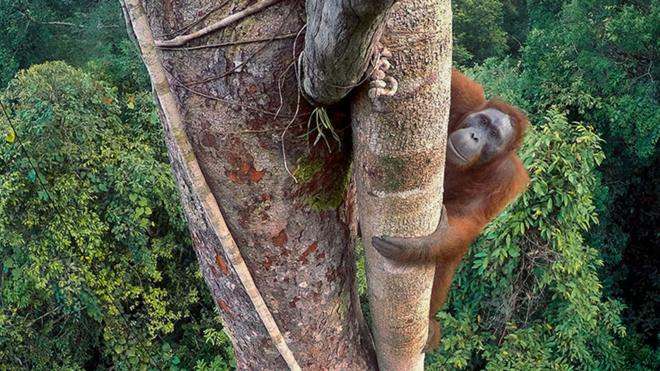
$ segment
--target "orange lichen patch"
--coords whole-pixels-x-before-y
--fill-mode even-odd
[[[232,138],[229,142],[229,144],[224,152],[228,162],[228,167],[225,167],[225,174],[229,179],[231,181],[238,184],[257,183],[262,180],[266,172],[265,170],[257,170],[254,166],[254,157],[246,150],[239,138]]]
[[[258,183],[263,177],[265,175],[265,171],[259,171],[254,168],[251,168],[248,173],[248,174],[250,178],[254,183]]]
[[[233,170],[227,170],[225,173],[228,178],[234,183],[243,184],[250,182],[257,183],[262,180],[266,172],[265,170],[257,170],[251,162],[242,162]]]
[[[318,243],[319,242],[315,241],[313,243],[309,245],[307,249],[303,252],[299,258],[299,261],[303,264],[308,264],[308,256],[314,252],[318,249]]]
[[[220,255],[216,255],[215,258],[216,263],[221,270],[224,274],[228,274],[229,273],[229,269],[228,266],[225,261]]]
[[[335,281],[337,277],[337,271],[333,269],[329,269],[326,273],[326,279],[328,283],[331,283]]]
[[[297,297],[295,297],[288,303],[289,305],[289,307],[294,308],[296,307],[296,303],[301,300],[300,299],[300,298],[296,296]]]
[[[247,89],[249,93],[253,94],[257,92],[257,86],[254,84],[250,84]]]
[[[207,130],[206,130],[202,132],[201,137],[201,144],[207,147],[214,147],[217,143],[215,135],[211,132]]]
[[[226,173],[226,174],[230,181],[234,183],[242,183],[241,179],[237,173],[235,172],[230,171]]]
[[[285,229],[283,229],[275,236],[271,239],[273,244],[278,247],[283,247],[286,243],[288,241],[288,237],[285,231]]]
[[[271,258],[267,256],[262,264],[262,265],[266,270],[270,270],[273,264],[273,262]]]
[[[250,182],[255,183],[259,183],[266,173],[266,170],[257,170],[251,163],[247,162],[241,162],[236,170],[229,170],[225,171],[225,175],[234,183],[243,184]]]
[[[229,305],[223,300],[218,298],[217,303],[219,307],[223,312],[228,314],[230,315],[232,314]]]

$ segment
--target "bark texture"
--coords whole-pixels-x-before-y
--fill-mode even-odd
[[[193,40],[189,44],[225,43],[223,48],[184,49],[154,52],[158,60],[144,60],[162,65],[167,85],[152,76],[159,100],[169,153],[202,272],[234,345],[239,369],[285,370],[290,364],[285,363],[261,317],[257,313],[236,265],[242,258],[296,361],[304,369],[369,369],[375,364],[358,305],[354,279],[354,259],[350,251],[347,218],[336,205],[321,207],[314,200],[323,199],[325,188],[345,159],[341,154],[309,149],[308,140],[299,135],[307,131],[305,114],[311,109],[299,103],[293,63],[297,58],[294,45],[302,46],[302,39],[274,37],[285,34],[296,34],[303,25],[303,7],[299,2],[285,1],[267,8],[225,28]],[[202,1],[165,0],[158,2],[142,2],[149,30],[156,39],[167,40],[219,4]],[[219,213],[210,212],[209,205],[217,201],[242,256],[230,256],[220,243],[228,237],[218,233]],[[185,32],[193,32],[248,7],[249,1],[231,1]],[[231,44],[226,42],[273,37],[273,42]],[[183,128],[176,129],[167,110],[178,111]],[[285,171],[282,138],[290,167],[298,179],[298,183]],[[138,35],[143,50],[154,47]],[[134,28],[136,35],[146,31]],[[302,117],[294,118],[296,110]]]
[[[422,370],[424,357],[422,351],[427,339],[429,302],[434,269],[433,265],[402,267],[381,257],[371,245],[371,237],[383,235],[410,237],[427,235],[435,230],[441,214],[448,113],[449,109],[451,65],[451,6],[449,0],[401,0],[392,7],[381,41],[393,55],[390,61],[393,67],[386,73],[398,80],[398,92],[392,97],[383,96],[373,101],[368,97],[366,87],[358,94],[353,104],[353,128],[360,226],[366,251],[370,306],[373,317],[373,333],[380,370]]]
[[[303,72],[302,87],[307,98],[315,104],[324,105],[332,105],[340,100],[361,83],[369,66],[370,58],[373,53],[372,47],[379,38],[388,12],[395,0],[306,0],[307,20],[303,61]]]

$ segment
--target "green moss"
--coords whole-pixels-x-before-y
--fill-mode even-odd
[[[327,186],[315,193],[306,198],[305,205],[311,209],[317,211],[335,210],[340,206],[344,199],[350,180],[351,167],[350,164],[346,166],[341,167],[341,173],[335,175]]]
[[[404,160],[398,157],[383,157],[381,160],[380,168],[383,169],[383,176],[381,180],[384,184],[382,185],[384,190],[390,192],[400,190],[403,186],[405,182],[404,174],[406,174],[406,164]]]
[[[313,160],[307,157],[302,158],[298,159],[296,168],[293,175],[298,183],[302,184],[306,184],[310,182],[314,176],[318,174],[322,170],[323,164],[320,160]]]
[[[368,290],[366,272],[366,264],[363,238],[358,237],[356,240],[355,247],[356,277],[359,300],[363,315],[370,329],[372,325],[372,318],[368,301]]]
[[[313,210],[318,211],[323,211],[334,210],[341,205],[341,203],[343,200],[343,194],[339,192],[335,192],[331,193],[320,193],[306,198],[305,202],[306,206]]]
[[[322,108],[316,108],[308,121],[308,135],[312,132],[316,132],[316,138],[311,146],[313,147],[322,139],[327,146],[328,152],[327,157],[319,159],[307,156],[298,159],[296,168],[293,175],[307,197],[305,199],[305,205],[312,210],[318,211],[335,210],[343,201],[350,179],[350,162],[346,154],[341,152],[341,139],[333,127],[326,110]],[[336,141],[339,152],[333,153],[329,139],[330,135]]]

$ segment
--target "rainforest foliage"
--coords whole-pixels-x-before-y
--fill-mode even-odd
[[[498,95],[528,112],[532,124],[520,154],[532,177],[529,189],[484,231],[459,269],[445,310],[439,314],[443,328],[442,347],[427,357],[428,369],[529,370],[533,369],[660,370],[659,339],[660,262],[654,249],[660,245],[660,145],[660,112],[658,108],[660,1],[532,0],[453,0],[454,17],[454,64],[484,85],[488,96]],[[147,78],[116,1],[0,0],[0,95],[12,125],[3,117],[0,121],[0,369],[117,369],[156,368],[212,370],[234,369],[231,346],[200,276],[179,204]]]

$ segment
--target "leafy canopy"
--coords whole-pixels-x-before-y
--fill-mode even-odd
[[[16,139],[0,145],[0,365],[0,369],[42,369],[65,368],[79,369],[103,364],[123,369],[169,365],[174,368],[219,363],[230,366],[229,342],[222,332],[202,282],[179,205],[178,197],[150,96],[146,93],[118,95],[117,89],[61,62],[49,62],[19,73],[2,96],[16,129]],[[198,341],[203,332],[210,342]],[[10,131],[3,119],[2,132]]]

